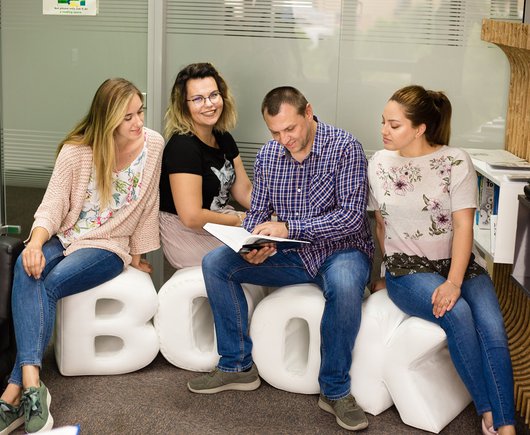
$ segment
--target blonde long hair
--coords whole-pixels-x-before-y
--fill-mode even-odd
[[[194,133],[193,121],[187,103],[187,81],[193,79],[200,79],[211,77],[215,80],[219,91],[223,99],[223,111],[218,121],[214,127],[214,130],[220,132],[227,132],[235,127],[237,120],[237,114],[235,106],[235,101],[225,81],[211,63],[193,63],[183,68],[178,74],[172,88],[170,102],[165,115],[165,122],[164,135],[167,140],[174,134],[189,134]]]
[[[93,153],[93,160],[96,176],[96,183],[102,206],[111,203],[113,172],[116,162],[116,148],[113,134],[118,126],[123,122],[129,104],[134,95],[138,96],[143,103],[143,96],[139,89],[128,80],[121,78],[112,78],[104,81],[97,90],[88,113],[67,135],[58,147],[57,155],[65,144],[82,145],[91,146]]]

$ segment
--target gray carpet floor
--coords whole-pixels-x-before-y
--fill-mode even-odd
[[[42,376],[52,395],[51,410],[55,420],[55,427],[78,424],[83,435],[90,434],[333,434],[346,433],[335,422],[334,417],[317,408],[318,395],[295,394],[275,389],[264,382],[258,390],[251,392],[225,392],[214,395],[201,395],[188,392],[186,382],[197,374],[174,367],[160,355],[147,368],[125,375],[64,377],[58,372],[51,347],[46,354]],[[370,427],[361,433],[371,434],[421,434],[426,433],[402,424],[396,409],[393,407],[378,416],[368,416]],[[480,434],[480,420],[475,414],[473,407],[469,406],[440,433],[445,434]],[[15,434],[22,434],[23,430],[17,430]]]
[[[58,371],[52,350],[48,348],[41,377],[47,385],[52,396],[51,410],[55,420],[55,427],[76,424],[80,426],[82,435],[95,434],[301,434],[346,434],[351,432],[342,430],[336,423],[333,416],[319,409],[317,405],[318,396],[288,393],[274,388],[264,382],[258,390],[251,392],[225,392],[214,395],[203,395],[190,393],[186,387],[187,381],[198,374],[174,367],[160,355],[147,367],[139,371],[124,375],[63,377]],[[360,433],[367,434],[425,434],[426,432],[413,428],[402,423],[394,406],[377,416],[368,415],[369,427]],[[468,435],[481,434],[479,420],[471,404],[443,430],[441,434]],[[520,421],[517,434],[530,434]],[[23,430],[17,430],[14,434],[22,434]]]

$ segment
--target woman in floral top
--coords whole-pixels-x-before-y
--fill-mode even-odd
[[[419,86],[409,86],[396,91],[385,107],[382,119],[382,136],[385,149],[374,154],[369,163],[369,179],[372,205],[375,209],[377,237],[383,253],[386,269],[385,280],[376,284],[375,289],[386,286],[389,296],[400,309],[412,316],[417,316],[440,325],[446,332],[449,350],[455,367],[473,398],[477,411],[482,417],[483,434],[501,433],[515,435],[513,378],[509,350],[502,317],[492,282],[485,270],[475,263],[471,253],[473,242],[473,224],[477,195],[476,175],[468,154],[460,149],[448,147],[450,132],[451,105],[444,93],[426,90]]]
[[[53,419],[49,411],[51,397],[39,374],[43,355],[53,330],[57,300],[93,288],[119,275],[128,264],[148,273],[152,267],[141,259],[142,254],[159,248],[158,219],[158,189],[164,140],[159,134],[143,126],[143,94],[131,83],[124,79],[108,79],[97,90],[88,114],[61,143],[54,169],[42,202],[35,214],[35,220],[25,248],[16,262],[12,294],[13,319],[17,345],[16,361],[6,389],[0,398],[0,434],[6,435],[25,422],[26,433],[46,431],[53,427]]]

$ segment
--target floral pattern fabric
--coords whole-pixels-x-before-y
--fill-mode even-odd
[[[469,156],[463,150],[444,146],[428,155],[412,158],[401,157],[397,152],[383,150],[376,153],[369,161],[370,205],[381,212],[385,226],[385,266],[390,273],[397,276],[417,272],[434,272],[447,275],[450,265],[453,232],[452,213],[460,209],[476,207],[477,191],[476,175]],[[471,259],[466,277],[471,277],[484,271]]]
[[[100,202],[99,194],[97,190],[95,168],[93,167],[89,182],[86,191],[86,197],[78,220],[74,226],[57,235],[65,248],[69,246],[73,241],[81,239],[85,234],[102,225],[110,219],[122,208],[137,200],[139,197],[142,184],[142,177],[143,171],[147,157],[147,146],[144,141],[143,149],[135,160],[126,168],[118,172],[114,172],[113,189],[111,203],[106,207],[101,207]]]

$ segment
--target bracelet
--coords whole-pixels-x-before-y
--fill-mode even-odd
[[[242,227],[243,225],[243,218],[242,220],[241,215],[238,211],[236,214],[239,220],[239,226]]]
[[[386,274],[386,267],[384,262],[381,262],[380,271],[380,278],[385,278]]]
[[[462,287],[458,286],[450,280],[448,279],[446,279],[446,283],[447,282],[454,286],[455,288],[459,289]]]

